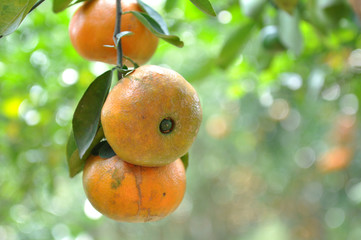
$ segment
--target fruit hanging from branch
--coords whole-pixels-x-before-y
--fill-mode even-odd
[[[117,84],[110,92],[103,106],[101,116],[101,123],[104,130],[104,134],[110,145],[118,156],[123,160],[130,163],[145,166],[162,166],[169,163],[186,154],[193,142],[198,132],[202,118],[202,111],[199,98],[194,88],[179,74],[172,70],[157,66],[147,65],[138,68],[132,73],[121,80]]]
[[[110,64],[117,65],[117,51],[114,45],[113,35],[116,21],[116,0],[91,0],[86,2],[76,11],[71,19],[69,27],[69,33],[71,41],[74,47],[79,54],[86,59],[94,61],[98,61]],[[121,41],[123,53],[123,55],[131,59],[139,65],[146,63],[153,55],[158,45],[158,38],[133,15],[129,11],[143,12],[136,0],[122,0],[121,30],[124,32],[129,31],[133,34],[122,37]],[[123,57],[123,63],[131,68],[134,65],[128,60]]]

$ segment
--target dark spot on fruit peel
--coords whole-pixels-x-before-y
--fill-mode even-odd
[[[116,189],[120,186],[122,181],[124,178],[124,174],[120,173],[119,173],[118,169],[114,169],[114,171],[112,175],[112,179],[113,181],[111,183],[111,187],[112,189]]]
[[[161,122],[159,126],[159,130],[162,132],[160,133],[167,134],[173,131],[174,127],[175,127],[175,123],[173,119],[169,117],[165,118],[161,121]]]
[[[166,196],[166,193],[164,191],[163,196]]]

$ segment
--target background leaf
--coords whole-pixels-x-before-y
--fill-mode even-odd
[[[246,16],[254,18],[259,18],[262,11],[264,7],[267,2],[267,0],[240,0],[240,5],[242,10]]]
[[[178,47],[183,47],[184,43],[179,39],[179,37],[172,35],[168,35],[164,32],[162,28],[153,18],[148,15],[147,14],[135,11],[129,11],[129,13],[131,13],[135,16],[136,16],[138,20],[142,22],[153,34],[162,39]]]
[[[73,129],[75,140],[77,144],[79,151],[79,157],[82,158],[92,143],[97,132],[100,121],[101,110],[111,85],[112,76],[112,72],[113,71],[109,70],[98,77],[92,82],[84,94],[79,103],[75,111],[72,123],[73,123]]]
[[[300,21],[298,12],[295,12],[295,14],[291,15],[284,11],[280,10],[278,14],[279,30],[279,34],[281,42],[290,50],[295,54],[300,54],[303,48],[303,36],[300,29],[299,21]]]
[[[17,29],[30,10],[34,5],[37,1],[38,0],[14,0],[10,1],[0,1],[0,36],[5,36],[10,34]]]
[[[186,154],[181,157],[181,159],[184,165],[185,169],[186,170],[187,170],[189,163],[189,152],[186,153]]]
[[[53,0],[53,12],[57,13],[62,11],[66,9],[72,1],[73,0]]]
[[[275,4],[281,9],[289,13],[289,14],[293,14],[293,12],[296,7],[298,3],[298,0],[274,0]],[[325,0],[327,1],[329,0]]]
[[[211,16],[216,16],[216,14],[211,4],[208,0],[190,0],[195,6],[203,12]]]
[[[236,57],[237,58],[251,36],[251,33],[254,26],[254,22],[253,22],[242,25],[232,34],[230,36],[226,41],[223,46],[220,53],[218,60],[218,64],[221,68],[226,69],[228,65],[234,61]]]
[[[166,0],[166,2],[164,6],[164,10],[167,12],[169,12],[174,9],[177,5],[178,4],[178,0]]]

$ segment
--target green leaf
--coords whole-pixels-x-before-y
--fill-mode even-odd
[[[125,36],[128,36],[134,34],[133,32],[129,31],[123,31],[119,33],[116,35],[117,40],[117,44],[119,44],[120,39]]]
[[[90,85],[84,94],[79,102],[74,114],[73,121],[73,130],[76,143],[79,150],[79,157],[82,158],[88,149],[91,145],[97,132],[100,122],[100,118],[101,110],[105,100],[110,88],[112,79],[112,71],[110,70],[104,73],[95,79]]]
[[[274,0],[275,4],[281,9],[289,13],[289,14],[293,14],[293,12],[296,7],[298,3],[298,0]]]
[[[136,11],[129,11],[124,13],[131,13],[140,21],[156,36],[178,47],[183,47],[184,43],[179,39],[179,37],[172,35],[167,35],[163,30],[161,26],[151,17],[145,13],[140,12]]]
[[[104,133],[102,127],[98,128],[98,129],[93,141],[88,149],[82,158],[79,157],[79,152],[76,145],[74,135],[72,131],[70,135],[67,144],[67,160],[69,171],[70,178],[71,177],[73,177],[80,172],[81,172],[84,166],[86,159],[91,155],[92,151],[96,146],[104,137]]]
[[[267,2],[267,0],[240,0],[240,2],[241,8],[246,16],[253,18],[259,18],[263,9]]]
[[[317,2],[317,6],[320,8],[326,8],[331,7],[336,5],[340,5],[338,4],[345,2],[344,0],[318,0]]]
[[[164,10],[168,13],[169,12],[175,8],[176,5],[177,7],[178,1],[179,0],[166,0],[166,2],[164,6]]]
[[[104,141],[100,143],[101,145],[99,147],[98,152],[100,157],[103,158],[107,159],[112,157],[116,155],[115,153],[107,141]]]
[[[216,14],[211,4],[208,0],[190,0],[195,6],[203,12],[211,16],[216,16]]]
[[[5,1],[0,1],[0,36],[5,36],[10,34],[16,30],[27,15],[30,10],[34,5],[37,1],[38,0],[17,0],[7,1],[3,0]]]
[[[53,0],[53,12],[56,13],[60,12],[66,9],[72,1],[73,0]]]
[[[185,169],[186,170],[187,170],[189,163],[189,152],[186,153],[186,154],[181,157],[181,159],[184,165]]]
[[[295,54],[298,55],[302,52],[303,46],[303,36],[301,32],[299,23],[300,21],[298,12],[296,12],[292,16],[287,13],[287,12],[280,10],[278,13],[279,29],[279,33],[280,39],[284,46],[290,50]]]
[[[69,160],[74,152],[77,150],[77,146],[75,140],[73,132],[71,131],[70,135],[69,136],[66,148],[66,153],[68,161]]]
[[[82,170],[83,166],[84,165],[82,160],[80,159],[73,132],[71,132],[71,133],[68,140],[67,147],[67,160],[69,171],[70,178],[71,177],[73,177]]]
[[[254,22],[251,22],[240,26],[226,41],[221,50],[217,63],[221,68],[226,69],[230,63],[232,63],[239,55],[247,43],[251,35],[252,31],[254,27]]]
[[[142,0],[137,0],[138,3],[145,12],[155,21],[156,21],[162,30],[163,33],[167,35],[169,35],[169,31],[165,22],[161,16],[161,15],[148,5],[141,1]]]

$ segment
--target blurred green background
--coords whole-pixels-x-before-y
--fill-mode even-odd
[[[67,30],[70,18],[79,5],[57,14],[52,13],[51,1],[46,1],[27,17],[16,32],[0,40],[0,240],[31,239],[79,240],[138,239],[230,239],[261,240],[314,239],[361,240],[361,164],[359,142],[359,114],[361,54],[360,21],[347,1],[341,0],[286,1],[240,0],[211,1],[218,17],[209,17],[185,0],[144,1],[160,12],[168,24],[171,33],[180,36],[185,44],[184,49],[177,48],[161,40],[156,53],[149,63],[169,67],[183,75],[198,91],[203,105],[204,117],[200,133],[190,152],[190,163],[187,173],[187,192],[181,205],[173,214],[158,222],[133,224],[116,222],[102,216],[91,207],[83,192],[80,173],[74,178],[69,178],[64,147],[71,128],[71,121],[77,102],[94,78],[112,66],[83,60],[71,46]]]

